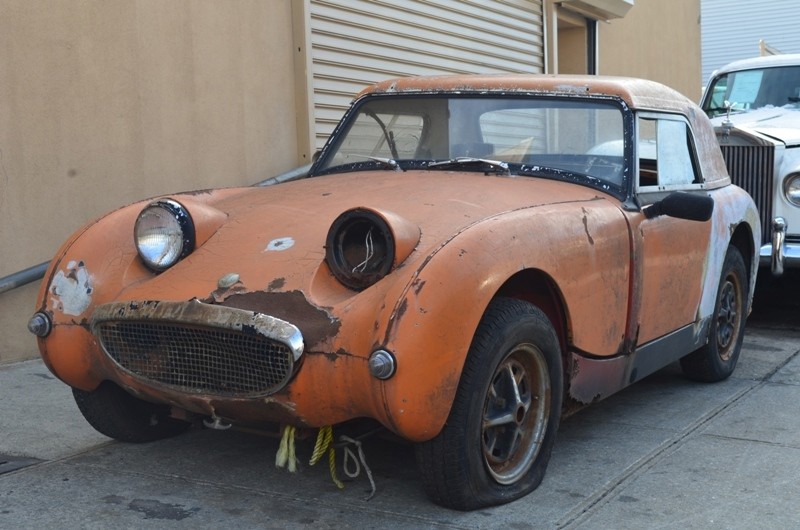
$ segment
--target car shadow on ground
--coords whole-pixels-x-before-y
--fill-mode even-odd
[[[748,326],[765,327],[796,328],[800,327],[800,270],[790,268],[780,277],[773,277],[768,270],[759,271],[752,312],[748,320]]]

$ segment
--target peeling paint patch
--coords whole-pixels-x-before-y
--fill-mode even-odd
[[[267,288],[267,290],[271,292],[280,290],[284,285],[285,283],[285,279],[283,278],[276,278],[270,282]]]
[[[70,261],[65,270],[59,270],[51,283],[50,292],[53,296],[52,301],[52,310],[60,311],[68,315],[77,316],[83,313],[88,308],[92,301],[92,295],[93,289],[90,276],[83,261],[78,262]]]
[[[586,93],[589,91],[589,87],[586,85],[576,85],[563,84],[556,86],[556,90],[561,92],[576,93]]]
[[[583,213],[583,217],[582,220],[587,237],[590,245],[594,245],[594,241],[592,237],[589,232],[588,223],[588,213],[586,209],[582,208]]]
[[[253,292],[233,295],[226,299],[223,305],[256,312],[271,316],[292,323],[302,323],[302,333],[305,343],[309,350],[314,346],[331,337],[335,337],[339,330],[340,325],[339,321],[331,317],[325,310],[310,303],[300,291],[292,291],[288,292]]]
[[[286,250],[290,248],[295,245],[295,240],[290,237],[284,237],[282,238],[278,238],[270,241],[266,248],[266,251],[282,251]]]
[[[399,306],[395,318],[397,320],[401,319],[406,312],[408,308],[408,301],[407,299],[403,299],[403,300]]]

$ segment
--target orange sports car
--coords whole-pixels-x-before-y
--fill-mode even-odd
[[[689,378],[715,382],[730,376],[737,362],[755,285],[761,229],[751,196],[731,184],[710,121],[694,103],[667,87],[644,80],[602,77],[523,75],[402,78],[378,83],[359,94],[308,172],[250,187],[174,194],[123,207],[81,228],[58,251],[46,275],[30,326],[47,367],[71,388],[83,415],[96,430],[119,440],[141,442],[178,434],[200,419],[210,426],[244,425],[304,432],[358,422],[379,426],[415,444],[422,483],[434,502],[462,510],[508,502],[534,490],[543,478],[564,408],[595,402],[677,360]]]

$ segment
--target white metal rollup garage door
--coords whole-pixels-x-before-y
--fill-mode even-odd
[[[322,146],[356,93],[365,86],[386,78],[411,75],[478,73],[540,73],[544,71],[544,42],[542,0],[310,0],[311,55],[313,87],[315,143],[317,148]]]

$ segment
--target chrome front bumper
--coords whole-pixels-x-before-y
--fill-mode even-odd
[[[786,266],[791,267],[800,267],[800,242],[786,242],[786,235],[788,226],[784,218],[778,216],[771,222],[772,232],[771,242],[762,246],[760,250],[760,263],[764,266],[769,265],[773,275],[778,276],[782,275]]]

